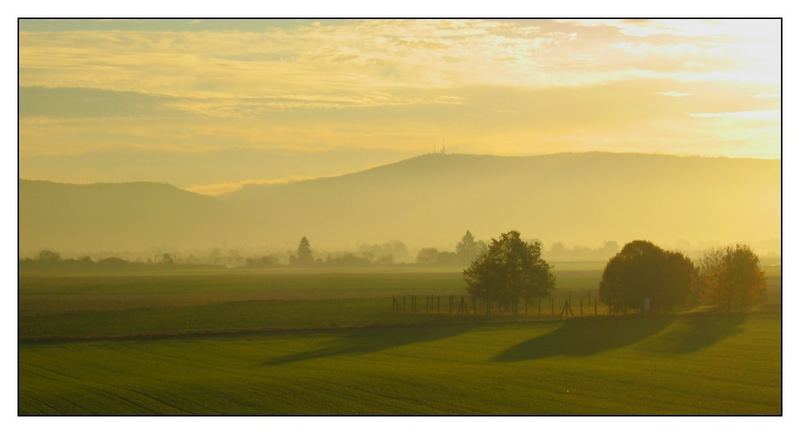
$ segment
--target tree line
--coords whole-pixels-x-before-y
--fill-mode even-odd
[[[634,311],[661,313],[686,305],[711,304],[730,310],[747,308],[764,300],[766,289],[766,278],[758,257],[748,246],[740,244],[707,250],[695,263],[681,252],[662,249],[650,241],[636,240],[628,243],[608,260],[598,287],[600,300],[614,312],[623,313]],[[469,294],[479,300],[496,304],[499,308],[515,310],[520,302],[550,296],[556,288],[556,280],[552,266],[544,258],[541,241],[524,241],[517,231],[506,232],[486,243],[477,239],[467,230],[452,252],[429,248],[420,250],[416,258],[417,264],[447,266],[468,265],[463,274]],[[145,266],[203,266],[198,263],[181,261],[167,252],[142,261],[129,261],[116,257],[94,260],[87,256],[74,259],[64,259],[56,252],[44,249],[34,258],[20,260],[20,266],[32,269],[60,269],[71,270],[122,269]],[[289,265],[297,267],[395,265],[392,253],[406,254],[406,246],[400,242],[392,242],[382,245],[362,246],[361,256],[349,251],[335,256],[329,253],[325,259],[315,258],[308,238],[303,236],[295,252],[289,256]],[[245,267],[276,267],[281,265],[277,258],[270,256],[246,258]],[[222,254],[215,249],[211,256]],[[613,248],[608,242],[604,248]]]
[[[315,257],[309,239],[303,235],[296,250],[289,258],[289,265],[306,267],[315,266],[355,266],[378,265],[395,265],[395,258],[391,251],[405,251],[405,245],[399,242],[392,242],[382,245],[362,246],[361,256],[351,252],[345,252],[338,255],[329,255],[324,259]],[[455,246],[455,251],[440,250],[435,248],[422,248],[416,256],[416,264],[430,266],[460,266],[467,265],[487,249],[487,244],[483,241],[477,240],[468,229]],[[387,252],[381,255],[381,251]]]
[[[649,241],[637,240],[628,243],[606,263],[598,289],[601,301],[610,307],[612,312],[625,313],[632,311],[662,313],[690,304],[712,304],[727,310],[744,309],[763,301],[766,293],[766,278],[757,256],[747,245],[734,245],[709,250],[695,263],[682,253],[663,249]],[[469,294],[481,301],[496,304],[499,308],[516,310],[520,301],[550,296],[556,287],[556,280],[550,264],[542,258],[542,247],[540,241],[528,242],[521,239],[519,232],[510,231],[491,241],[486,250],[480,254],[463,273]]]

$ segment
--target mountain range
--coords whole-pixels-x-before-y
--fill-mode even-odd
[[[468,228],[480,239],[495,237],[502,231],[517,229],[526,237],[570,244],[596,245],[605,240],[625,241],[642,238],[660,242],[759,242],[780,239],[781,179],[780,160],[607,153],[582,153],[516,157],[428,154],[350,174],[281,184],[251,185],[221,196],[206,196],[159,183],[63,184],[46,181],[19,180],[20,252],[29,252],[44,248],[87,251],[144,249],[160,246],[183,249],[246,245],[282,248],[295,245],[301,236],[308,236],[313,245],[331,248],[349,248],[357,245],[397,239],[416,246],[451,246]]]

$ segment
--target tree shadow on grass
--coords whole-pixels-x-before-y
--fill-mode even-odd
[[[669,317],[609,317],[605,318],[574,319],[566,321],[561,327],[545,335],[531,339],[511,347],[495,357],[495,361],[511,362],[536,359],[554,356],[586,356],[618,348],[625,347],[663,330],[674,320]]]
[[[273,358],[265,363],[269,365],[277,365],[313,359],[347,355],[358,355],[376,352],[391,348],[409,344],[443,339],[461,334],[474,327],[474,325],[448,325],[444,326],[380,328],[353,330],[344,332],[332,343],[324,347]]]
[[[743,330],[742,325],[745,319],[745,315],[740,313],[732,314],[699,314],[683,319],[668,331],[646,346],[645,349],[661,352],[676,353],[690,353],[712,345],[723,339],[736,335]]]

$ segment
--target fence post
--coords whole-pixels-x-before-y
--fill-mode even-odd
[[[404,294],[402,297],[402,311],[405,312],[406,310],[406,297]]]

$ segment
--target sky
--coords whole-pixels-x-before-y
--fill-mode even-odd
[[[780,158],[780,20],[46,20],[22,20],[19,27],[20,143],[20,177],[77,183],[143,181],[165,182],[204,194],[222,194],[248,183],[273,183],[345,173],[429,152],[444,145],[449,153],[516,155],[598,151],[765,158]]]

